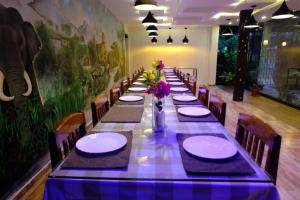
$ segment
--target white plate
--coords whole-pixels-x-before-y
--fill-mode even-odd
[[[171,91],[180,92],[184,92],[188,91],[188,89],[183,87],[174,87],[170,89]]]
[[[143,78],[139,78],[136,80],[141,81],[145,81],[147,79]]]
[[[131,87],[127,90],[136,92],[143,91],[144,91],[148,88],[142,87]]]
[[[180,79],[176,78],[167,78],[167,81],[180,81]]]
[[[176,86],[184,85],[184,83],[182,82],[171,82],[168,84]]]
[[[173,99],[178,101],[187,102],[194,101],[198,99],[194,96],[186,95],[175,95],[177,96],[173,96]]]
[[[127,95],[129,96],[122,96],[118,99],[121,101],[132,102],[139,101],[143,99],[143,97],[139,96],[133,96]]]
[[[219,137],[213,136],[208,136],[205,135],[201,136],[196,136],[190,137],[184,140],[183,143],[183,148],[188,152],[193,155],[204,158],[213,159],[224,159],[229,158],[233,156],[237,153],[237,149],[235,145],[227,140]]]
[[[134,82],[133,85],[144,85],[144,83],[140,82]]]
[[[202,107],[198,107],[192,106],[190,107],[184,107],[178,108],[178,113],[179,113],[186,116],[197,117],[202,117],[206,116],[210,114],[210,110],[207,110],[209,109]]]
[[[80,139],[76,142],[76,148],[80,151],[86,153],[95,154],[111,152],[119,149],[125,146],[127,142],[127,138],[124,136],[118,133],[112,132],[106,132],[104,133],[99,133],[91,134]]]
[[[177,76],[175,75],[166,75],[166,78],[177,78]]]

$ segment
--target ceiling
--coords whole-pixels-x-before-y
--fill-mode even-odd
[[[251,9],[251,5],[256,5],[255,12],[255,18],[259,21],[265,21],[269,20],[273,13],[281,4],[283,0],[155,0],[159,6],[159,10],[152,11],[159,22],[160,26],[170,27],[171,26],[186,26],[209,25],[222,25],[227,24],[227,19],[230,18],[233,25],[238,25],[238,15],[240,10]],[[142,25],[141,21],[148,11],[137,11],[134,7],[134,0],[101,0],[102,3],[121,21],[125,24],[132,26]],[[295,10],[300,10],[300,0],[288,0],[287,3],[290,9]]]

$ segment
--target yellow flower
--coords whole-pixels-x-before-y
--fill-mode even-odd
[[[143,73],[143,76],[146,80],[147,76],[147,73],[145,73],[147,72]]]
[[[150,81],[154,79],[155,79],[155,75],[153,74],[152,73],[149,77]]]
[[[152,67],[155,68],[159,65],[159,60],[157,60],[152,63]]]
[[[153,69],[152,71],[151,69],[147,71],[148,76],[151,76],[149,75],[153,74]]]

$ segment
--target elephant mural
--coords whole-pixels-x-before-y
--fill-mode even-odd
[[[33,27],[29,22],[23,21],[23,19],[19,12],[14,8],[6,8],[0,4],[0,101],[11,102],[18,108],[22,108],[25,103],[27,97],[32,93],[34,89],[39,98],[36,80],[32,64],[35,55],[37,54],[41,47],[40,41]]]

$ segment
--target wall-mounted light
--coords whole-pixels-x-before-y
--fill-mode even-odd
[[[283,43],[281,44],[283,47],[287,46],[287,42],[283,41],[285,42],[281,42]]]
[[[170,34],[171,32],[171,28],[169,28],[169,36],[167,40],[168,45],[169,44],[172,44],[173,43],[173,39],[172,39]]]
[[[152,25],[150,27],[149,25],[146,29],[146,32],[157,32],[158,30],[156,26]]]
[[[147,26],[156,25],[158,23],[156,19],[154,18],[152,13],[151,12],[150,10],[147,15],[143,20],[143,22],[142,20],[143,25]]]
[[[189,42],[189,40],[186,35],[187,27],[185,27],[185,36],[182,41],[184,45],[185,44],[188,44]]]
[[[244,26],[244,28],[250,29],[254,28],[258,28],[259,27],[258,23],[255,19],[253,13],[252,11],[252,13],[250,19],[247,20]],[[253,10],[255,10],[253,9],[257,6],[254,5],[252,6]]]
[[[158,37],[158,36],[157,32],[151,32],[147,35],[150,37]]]
[[[157,5],[156,1],[152,0],[136,0],[135,3],[135,8],[138,10],[152,10],[156,8],[157,6]]]
[[[270,43],[269,42],[268,40],[264,40],[263,43],[264,46],[266,46]]]
[[[272,18],[273,19],[284,19],[289,18],[294,16],[294,15],[293,11],[290,10],[287,5],[285,1],[283,1],[282,5],[273,13]]]
[[[154,36],[151,40],[152,44],[157,44],[157,38],[155,37]]]

